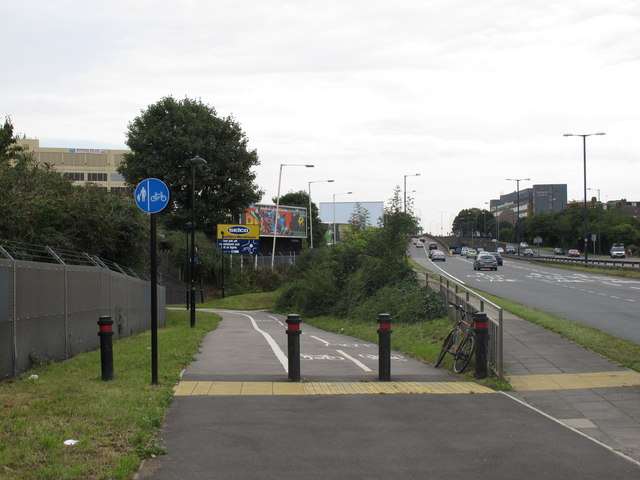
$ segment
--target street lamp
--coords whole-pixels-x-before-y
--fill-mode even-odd
[[[190,233],[191,237],[190,254],[190,259],[188,267],[189,277],[190,328],[195,327],[195,320],[196,316],[195,305],[195,276],[194,272],[195,264],[195,168],[198,166],[202,166],[207,164],[206,160],[196,155],[195,157],[187,161],[187,165],[190,167],[191,179],[191,212]]]
[[[599,133],[587,134],[564,134],[565,137],[572,136],[577,136],[582,137],[583,141],[583,186],[584,198],[583,229],[584,243],[585,265],[587,264],[588,260],[588,226],[587,203],[587,197],[586,162],[586,137],[594,135],[605,135],[605,132],[597,132]]]
[[[308,182],[308,186],[309,208],[309,219],[308,217],[310,236],[310,248],[312,249],[314,248],[313,243],[313,231],[312,227],[313,221],[312,209],[311,192],[311,184],[314,183],[328,182],[331,183],[335,181],[331,178],[330,180],[312,181]]]
[[[519,225],[520,221],[520,190],[519,185],[520,181],[530,181],[530,178],[516,179],[507,178],[506,181],[516,181],[517,185],[516,213],[516,233],[517,251],[517,255],[520,256],[520,229]]]
[[[273,224],[273,244],[272,249],[271,270],[274,271],[275,259],[276,244],[277,232],[277,225],[279,213],[280,191],[281,184],[282,168],[286,166],[297,166],[311,168],[315,165],[307,164],[280,164],[278,185],[275,214]]]
[[[418,173],[414,174],[404,175],[404,187],[403,191],[404,195],[403,212],[407,213],[406,212],[406,181],[407,177],[416,176],[420,176],[420,173]]]
[[[354,192],[348,191],[350,192],[345,192],[333,194],[333,244],[337,243],[337,229],[336,225],[335,204],[335,197],[338,195],[351,194]]]

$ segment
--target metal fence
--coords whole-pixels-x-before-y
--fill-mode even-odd
[[[462,305],[466,311],[483,312],[487,314],[489,329],[489,340],[487,356],[489,365],[498,378],[503,378],[503,309],[475,292],[454,281],[443,276],[415,271],[420,284],[440,293],[447,304],[452,303],[456,305]],[[457,310],[451,309],[453,315],[459,315]],[[456,322],[459,318],[453,317],[452,323]]]
[[[110,315],[114,322],[114,337],[119,338],[149,329],[151,324],[151,285],[144,275],[116,264],[86,254],[57,250],[32,245],[3,242],[0,246],[0,378],[17,375],[41,361],[62,360],[99,347],[97,322],[100,316]],[[165,326],[165,288],[158,285],[158,326]]]

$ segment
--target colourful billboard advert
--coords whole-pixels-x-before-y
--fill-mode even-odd
[[[278,218],[276,222],[277,237],[307,238],[307,208],[288,206],[278,206]],[[245,225],[260,225],[260,236],[269,237],[273,237],[274,223],[276,209],[276,205],[268,205],[257,204],[247,207],[243,221]]]

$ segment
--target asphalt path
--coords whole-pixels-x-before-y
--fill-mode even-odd
[[[494,295],[594,327],[612,335],[640,343],[640,280],[593,273],[578,272],[558,267],[548,267],[525,261],[516,260],[509,256],[504,256],[504,264],[495,271],[473,271],[473,261],[457,255],[448,256],[446,261],[434,263],[429,260],[425,249],[411,247],[411,254],[414,259],[432,270],[450,275],[468,287],[476,288]]]
[[[471,478],[496,480],[517,478],[538,479],[573,478],[607,480],[639,478],[639,466],[503,393],[480,394],[431,394],[264,396],[175,396],[162,431],[162,440],[168,454],[145,462],[137,477],[147,479],[273,479],[284,480],[340,478],[359,479]],[[286,381],[287,375],[283,358],[286,342],[284,317],[260,312],[220,312],[224,317],[218,329],[208,334],[196,359],[184,372],[183,381]],[[357,339],[315,329],[303,323],[301,343],[301,374],[308,380],[377,382],[377,347]],[[454,377],[416,360],[393,352],[392,380],[431,382],[456,382]]]

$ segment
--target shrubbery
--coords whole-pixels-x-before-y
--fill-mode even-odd
[[[323,315],[347,316],[374,321],[379,313],[390,313],[395,321],[409,323],[443,317],[446,312],[442,301],[438,294],[418,285],[406,257],[407,234],[415,230],[412,216],[397,209],[389,208],[385,211],[381,228],[355,229],[344,242],[327,249],[306,252],[299,260],[294,272],[296,279],[283,287],[277,303],[277,308],[283,311],[295,311],[303,316],[312,317]]]

